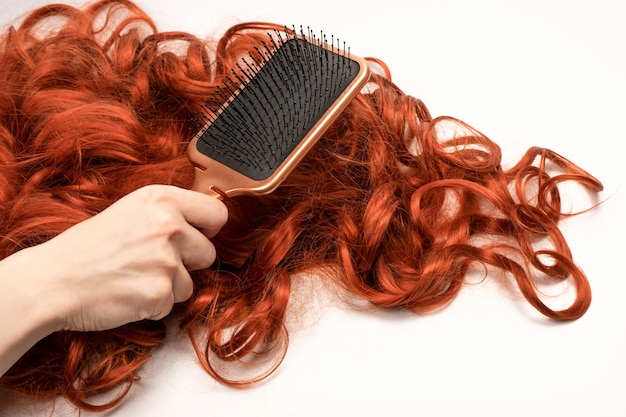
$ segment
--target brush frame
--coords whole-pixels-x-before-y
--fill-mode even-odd
[[[290,153],[268,178],[260,180],[255,180],[239,172],[204,154],[197,149],[198,141],[210,122],[194,136],[188,148],[188,156],[195,168],[195,178],[192,189],[221,199],[244,194],[261,195],[269,194],[277,188],[297,165],[351,101],[361,90],[369,80],[370,74],[370,69],[366,60],[338,48],[323,41],[301,34],[292,36],[304,40],[355,62],[359,65],[359,70],[356,76]],[[223,106],[228,106],[235,97],[234,94]]]

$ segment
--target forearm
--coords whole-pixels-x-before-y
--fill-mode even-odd
[[[55,322],[54,315],[50,310],[51,303],[45,298],[45,288],[38,284],[42,273],[47,272],[37,261],[37,257],[32,255],[36,248],[31,248],[18,253],[0,261],[0,375],[4,374],[19,358],[41,339],[55,330]]]

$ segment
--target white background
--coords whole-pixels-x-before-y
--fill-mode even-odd
[[[597,210],[565,222],[562,227],[571,244],[575,259],[589,276],[594,296],[591,308],[581,320],[558,325],[540,318],[528,305],[492,282],[468,286],[447,309],[421,317],[406,313],[366,313],[353,311],[327,296],[301,306],[308,314],[291,322],[291,344],[284,363],[273,377],[253,389],[237,390],[219,385],[201,371],[185,339],[173,336],[146,366],[143,379],[122,406],[106,416],[405,416],[626,416],[626,333],[625,324],[626,273],[623,268],[625,223],[624,199],[626,124],[626,3],[620,0],[571,1],[417,0],[410,3],[398,0],[347,2],[316,0],[312,2],[235,0],[137,0],[164,30],[186,30],[210,38],[238,21],[257,20],[308,26],[333,34],[346,41],[356,55],[380,57],[390,65],[395,82],[408,93],[422,98],[433,115],[453,115],[469,123],[503,146],[505,161],[512,161],[531,145],[551,147],[590,171],[605,182],[608,201]],[[45,0],[1,0],[0,21],[6,24]],[[71,415],[63,405],[57,407],[58,415]]]

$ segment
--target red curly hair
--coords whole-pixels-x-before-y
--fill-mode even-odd
[[[267,377],[279,364],[289,343],[285,323],[291,280],[300,272],[314,270],[373,307],[424,312],[444,307],[458,294],[471,267],[477,264],[509,274],[527,301],[542,314],[554,320],[573,320],[584,314],[592,300],[589,283],[575,262],[557,223],[563,216],[558,186],[565,181],[577,182],[597,193],[603,188],[599,181],[554,151],[533,147],[512,168],[502,168],[500,147],[472,127],[451,117],[432,118],[424,104],[394,86],[384,63],[371,58],[372,66],[380,69],[283,185],[269,196],[228,198],[230,221],[214,240],[219,259],[214,268],[193,273],[195,292],[191,299],[179,306],[182,328],[188,333],[202,366],[216,379],[234,386],[244,386]],[[197,127],[195,119],[204,101],[243,55],[261,43],[276,25],[259,23],[238,24],[227,30],[215,45],[183,32],[159,33],[149,16],[128,0],[101,0],[81,9],[56,4],[33,11],[17,29],[10,28],[0,43],[0,258],[43,242],[99,212],[129,192],[153,182],[190,188],[194,172],[185,150]],[[139,369],[166,335],[163,321],[144,321],[101,332],[59,332],[46,337],[24,355],[0,380],[3,388],[42,398],[63,396],[80,409],[96,411],[112,408],[121,401],[139,375]],[[561,310],[552,309],[541,300],[537,283],[570,281],[576,293],[571,305]],[[257,375],[242,380],[229,377],[223,365],[252,361],[260,365]],[[90,402],[91,396],[122,387],[105,405]]]

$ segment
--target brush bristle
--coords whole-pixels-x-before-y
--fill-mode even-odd
[[[199,152],[254,180],[262,180],[268,178],[290,154],[360,72],[360,64],[351,58],[345,49],[327,42],[322,33],[319,40],[310,34],[306,37],[301,29],[299,36],[290,31],[270,33],[270,42],[257,50],[234,69],[224,86],[205,102],[207,122],[197,134],[197,148]]]

